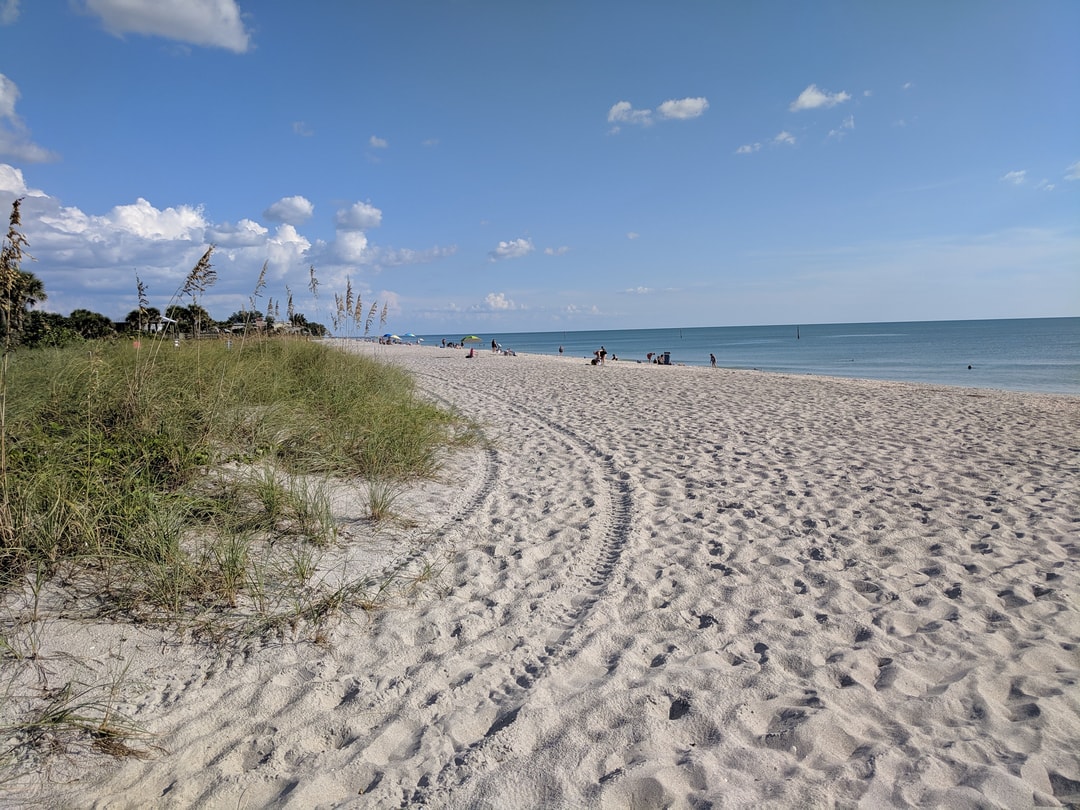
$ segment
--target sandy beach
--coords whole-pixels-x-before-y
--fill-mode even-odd
[[[50,620],[41,659],[56,670],[72,655],[97,674],[123,664],[131,687],[122,708],[155,736],[149,757],[116,759],[89,753],[58,760],[49,774],[0,788],[0,803],[76,808],[428,807],[432,808],[1057,807],[1080,803],[1080,398],[615,362],[597,368],[581,358],[515,357],[432,348],[344,343],[413,371],[423,394],[478,421],[486,442],[449,458],[439,480],[410,487],[397,506],[416,523],[372,534],[347,499],[337,505],[343,532],[368,563],[411,565],[416,581],[381,609],[335,625],[328,644],[280,643],[221,652],[149,629],[58,617]]]

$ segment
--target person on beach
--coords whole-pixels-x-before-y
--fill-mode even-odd
[[[560,357],[564,356],[563,355],[564,350],[562,345],[560,345],[558,351]]]
[[[491,345],[491,349],[492,353],[497,353],[498,351],[498,345],[496,340],[492,338]]]
[[[599,359],[599,364],[604,366],[607,353],[605,347],[602,345],[599,350],[597,355]]]
[[[466,356],[467,359],[471,359],[475,357],[475,353],[474,348],[470,347],[469,350],[468,354]]]
[[[710,363],[712,368],[716,368],[716,359],[714,354],[710,352]]]

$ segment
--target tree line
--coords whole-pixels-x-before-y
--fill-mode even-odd
[[[286,327],[288,332],[319,337],[328,336],[329,330],[322,324],[308,320],[304,314],[293,310],[291,294],[285,319],[281,319],[279,309],[271,300],[265,313],[253,309],[236,311],[223,320],[215,320],[197,300],[192,292],[190,304],[171,303],[163,312],[145,302],[145,290],[138,278],[139,305],[118,322],[105,315],[83,308],[74,309],[66,316],[37,309],[48,297],[43,282],[31,272],[22,269],[21,262],[26,256],[27,243],[20,230],[19,199],[13,205],[9,228],[0,251],[0,340],[7,351],[16,347],[56,347],[84,341],[152,333],[198,337],[240,331],[275,333]],[[196,272],[204,262],[208,270],[211,248],[196,267]]]

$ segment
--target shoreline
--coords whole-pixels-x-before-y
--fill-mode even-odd
[[[419,519],[406,536],[382,538],[388,549],[410,546],[437,562],[430,577],[386,609],[336,628],[328,646],[282,644],[217,654],[137,628],[79,623],[48,643],[104,660],[112,638],[124,634],[133,678],[145,688],[126,708],[168,748],[146,760],[98,760],[40,788],[36,798],[50,805],[108,807],[223,805],[425,806],[450,808],[684,806],[1062,806],[1080,801],[1080,708],[1077,703],[1080,639],[1080,400],[1073,396],[689,366],[663,367],[620,361],[604,366],[543,355],[464,357],[463,351],[342,341],[342,346],[409,369],[423,395],[475,418],[486,442],[451,459],[437,483],[412,486],[405,497]]]
[[[719,361],[715,368],[706,364],[672,363],[668,365],[647,362],[642,360],[620,358],[616,360],[607,360],[605,367],[623,367],[630,366],[652,368],[667,371],[678,369],[713,373],[720,372],[783,376],[798,379],[818,379],[834,381],[838,383],[863,383],[873,385],[894,385],[914,388],[951,389],[968,391],[978,395],[1010,395],[1063,398],[1069,400],[1080,400],[1080,393],[1017,389],[972,385],[964,385],[925,381],[834,375],[812,372],[785,371],[760,368],[725,366]],[[478,348],[476,354],[485,358],[511,361],[519,358],[561,364],[590,365],[590,357],[552,354],[539,352],[521,351],[509,356],[493,355],[488,348]],[[451,353],[467,354],[467,348],[455,348],[403,343],[387,345],[380,347],[389,350],[418,350],[422,352]],[[346,350],[353,343],[379,347],[373,340],[327,338],[324,342]],[[380,359],[392,359],[375,354]]]

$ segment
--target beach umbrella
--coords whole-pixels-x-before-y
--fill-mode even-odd
[[[462,343],[469,342],[481,342],[481,337],[474,335],[470,335],[462,338]]]

